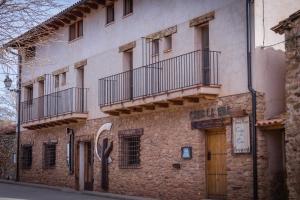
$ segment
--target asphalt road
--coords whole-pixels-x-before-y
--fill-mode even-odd
[[[110,198],[104,198],[102,197],[83,194],[76,192],[61,191],[43,188],[40,188],[27,186],[8,184],[4,183],[0,183],[0,200],[114,200]]]

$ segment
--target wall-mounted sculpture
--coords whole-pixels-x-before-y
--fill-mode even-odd
[[[99,143],[99,138],[101,134],[105,131],[110,131],[112,126],[112,124],[111,123],[107,123],[103,125],[102,125],[98,131],[97,134],[95,141],[95,151],[98,158],[101,162],[101,188],[106,191],[108,190],[109,186],[109,178],[108,176],[109,172],[108,165],[111,160],[109,156],[112,151],[113,147],[113,142],[111,141],[109,145],[108,142],[108,138],[104,138],[102,141],[102,145],[100,144]],[[100,153],[99,151],[98,149],[100,149]]]

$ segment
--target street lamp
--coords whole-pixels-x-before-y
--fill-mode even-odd
[[[10,89],[12,85],[12,79],[8,76],[10,75],[6,75],[6,77],[4,80],[4,82],[5,88],[9,90],[9,91],[16,92],[18,95],[18,103],[17,110],[18,114],[17,123],[17,144],[16,161],[17,159],[16,168],[16,181],[18,181],[20,180],[19,171],[19,167],[20,143],[20,119],[21,115],[20,114],[21,96],[21,77],[20,79],[21,72],[21,68],[19,65],[19,72],[18,77],[17,88],[15,89]],[[19,64],[21,61],[20,56],[19,58]]]
[[[6,77],[4,80],[4,84],[6,89],[10,90],[10,88],[12,84],[12,80],[7,74]]]

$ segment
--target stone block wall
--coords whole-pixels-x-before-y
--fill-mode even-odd
[[[206,152],[205,131],[191,128],[191,112],[197,110],[205,110],[204,120],[220,117],[217,111],[219,107],[242,108],[250,115],[251,111],[251,94],[242,94],[219,98],[215,100],[204,100],[196,104],[190,103],[184,106],[172,106],[168,108],[159,108],[154,111],[149,111],[138,114],[115,116],[92,120],[88,120],[85,124],[76,124],[49,129],[44,129],[37,131],[27,131],[22,134],[22,144],[33,143],[33,167],[29,170],[23,170],[21,174],[23,181],[41,183],[76,188],[76,175],[68,175],[68,168],[66,162],[66,146],[67,142],[66,127],[73,128],[75,132],[75,142],[89,140],[94,140],[98,129],[105,123],[109,122],[113,124],[112,130],[103,134],[100,139],[107,137],[114,145],[111,155],[112,161],[109,165],[109,192],[122,194],[152,197],[160,199],[206,199]],[[231,124],[225,125],[227,145],[226,167],[227,171],[227,199],[252,199],[252,154],[232,154],[232,135]],[[133,129],[143,128],[143,134],[141,138],[141,166],[136,169],[119,169],[118,132],[122,130]],[[53,170],[42,170],[42,142],[57,139],[57,165]],[[258,133],[258,149],[259,181],[263,186],[266,182],[265,173],[267,162],[265,140],[265,135]],[[94,190],[101,191],[101,163],[94,154]],[[182,160],[181,151],[182,146],[191,146],[193,156],[191,160]],[[264,95],[258,95],[258,117],[263,119],[264,105]],[[259,192],[262,199],[266,198],[266,190],[262,187]],[[178,169],[173,168],[173,163],[179,163],[182,167]]]
[[[15,166],[14,159],[13,157],[16,152],[16,139],[15,134],[2,134],[4,135],[0,135],[0,179],[5,179],[14,180],[15,178]]]
[[[290,22],[289,26],[290,28],[285,31],[287,40],[286,45],[287,66],[286,77],[286,94],[287,114],[287,118],[285,126],[286,148],[286,159],[287,181],[289,196],[290,199],[300,199],[300,130],[300,65],[300,14],[298,14],[298,18]]]

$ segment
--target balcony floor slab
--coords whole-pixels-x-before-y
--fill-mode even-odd
[[[22,127],[26,129],[33,130],[51,127],[68,124],[71,123],[76,123],[81,121],[85,121],[87,119],[88,115],[87,113],[67,113],[69,114],[65,114],[57,116],[56,116],[49,118],[39,120],[31,122],[27,122],[22,124]]]
[[[130,114],[134,112],[141,112],[144,110],[154,110],[156,107],[165,108],[169,107],[169,105],[184,105],[184,102],[198,103],[200,98],[211,100],[216,99],[220,92],[220,85],[215,85],[211,86],[195,86],[174,91],[166,93],[158,94],[151,96],[144,97],[129,101],[114,104],[101,107],[101,111],[107,114],[111,115]]]

